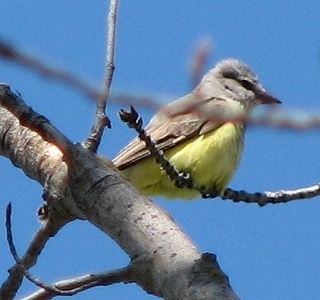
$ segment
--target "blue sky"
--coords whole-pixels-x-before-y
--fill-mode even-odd
[[[282,109],[288,112],[295,110],[320,112],[319,98],[320,90],[320,6],[319,1],[260,1],[124,1],[120,2],[117,32],[116,67],[112,91],[125,91],[139,94],[162,95],[161,102],[167,102],[190,91],[188,65],[195,43],[203,36],[211,36],[214,50],[208,68],[223,58],[234,57],[243,60],[257,73],[264,86],[283,102]],[[202,252],[212,252],[217,254],[220,265],[228,275],[235,291],[241,299],[278,300],[316,299],[320,293],[319,256],[320,245],[319,198],[280,205],[271,205],[261,208],[256,205],[240,204],[220,200],[168,201],[158,198],[156,202],[169,212]],[[102,1],[70,1],[22,1],[10,0],[3,4],[0,22],[0,37],[43,59],[53,66],[66,68],[99,87],[102,82],[104,72],[106,3]],[[319,159],[320,137],[317,131],[278,130],[269,128],[249,128],[246,138],[246,148],[241,165],[230,186],[236,189],[255,191],[290,189],[311,185],[319,181]],[[65,227],[48,245],[32,273],[49,283],[68,277],[125,266],[130,259],[114,242],[88,223],[78,221]],[[85,139],[92,123],[94,106],[89,100],[62,84],[48,81],[31,71],[0,60],[0,81],[11,85],[12,89],[20,92],[27,103],[44,115],[73,141],[81,141]],[[36,182],[32,181],[6,159],[0,158],[1,215],[4,223],[5,206],[10,200],[13,205],[14,232],[17,249],[22,254],[39,225],[36,212],[41,203],[42,187]],[[111,158],[135,135],[118,120],[119,103],[112,103],[107,109],[114,128],[105,134],[99,153]],[[99,288],[77,295],[75,299],[104,299],[106,295],[111,299],[154,299],[136,286],[119,284],[108,288]],[[3,226],[0,235],[0,280],[6,279],[6,271],[13,263],[7,247]],[[26,282],[18,295],[23,297],[36,289]],[[138,109],[147,122],[154,112],[143,108]]]

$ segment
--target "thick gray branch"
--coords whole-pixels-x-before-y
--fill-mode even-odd
[[[10,91],[9,87],[2,85],[0,89],[0,154],[10,158],[13,163],[22,169],[30,177],[36,180],[45,187],[49,211],[48,218],[54,218],[59,215],[65,218],[79,218],[86,219],[115,240],[129,256],[132,261],[132,281],[136,282],[148,292],[169,299],[238,299],[231,289],[228,279],[218,266],[214,255],[202,255],[174,222],[170,216],[148,199],[137,192],[107,160],[85,149],[79,144],[74,146],[45,119],[31,110],[15,95]]]

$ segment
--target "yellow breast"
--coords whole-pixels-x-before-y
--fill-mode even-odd
[[[242,154],[243,148],[244,126],[227,123],[218,128],[202,135],[193,138],[185,142],[165,151],[165,157],[181,172],[188,172],[198,186],[203,186],[207,189],[215,188],[220,192],[224,191],[238,166]],[[146,158],[134,165],[122,171],[137,189],[147,195],[160,195],[169,198],[191,199],[199,196],[199,192],[186,188],[178,188],[174,183],[167,175],[164,170],[161,170],[159,165],[155,163],[153,158]]]

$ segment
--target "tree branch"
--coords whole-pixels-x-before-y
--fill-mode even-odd
[[[39,256],[44,248],[49,239],[55,235],[66,223],[57,221],[53,222],[50,220],[46,220],[38,231],[33,238],[24,256],[20,259],[15,248],[13,240],[11,220],[11,203],[7,206],[6,215],[6,227],[8,244],[11,252],[16,262],[16,263],[9,271],[9,275],[6,281],[2,285],[0,289],[0,299],[13,299],[22,283],[23,277],[25,276],[32,280],[33,278],[28,272],[27,270],[36,264]]]
[[[38,57],[34,57],[24,52],[19,50],[10,44],[0,40],[0,57],[18,64],[22,65],[22,66],[35,71],[42,76],[47,78],[70,86],[84,94],[87,97],[96,101],[100,95],[99,91],[95,89],[89,85],[83,80],[74,75],[67,71],[63,70],[60,68],[55,68],[42,61]]]
[[[19,50],[5,42],[0,40],[0,56],[3,58],[19,64],[25,67],[33,70],[46,77],[66,84],[82,93],[87,97],[96,101],[100,98],[101,93],[88,84],[83,80],[68,72],[54,68],[46,64],[46,63]],[[320,115],[311,111],[293,111],[295,110],[288,111],[272,110],[256,115],[250,117],[247,121],[248,125],[253,126],[269,126],[280,129],[286,129],[298,131],[305,130],[320,130]],[[140,96],[133,93],[115,93],[110,95],[110,99],[115,101],[120,104],[129,105],[133,104],[136,106],[146,107],[156,111],[161,107],[159,99],[153,95],[148,95]]]
[[[104,130],[106,126],[110,128],[111,125],[109,120],[106,115],[106,106],[110,92],[110,89],[114,71],[115,68],[114,63],[115,37],[116,23],[118,0],[111,0],[110,3],[108,21],[107,47],[106,68],[106,76],[103,90],[97,102],[95,123],[91,130],[90,135],[84,144],[86,148],[94,152],[96,152],[99,146]]]
[[[91,152],[79,145],[74,146],[64,136],[56,145],[47,141],[45,137],[50,136],[45,132],[48,127],[54,132],[59,140],[59,132],[49,123],[43,121],[39,127],[33,122],[20,123],[18,108],[23,109],[25,105],[20,98],[10,92],[9,86],[0,86],[0,117],[2,124],[0,128],[0,154],[10,158],[15,165],[21,168],[32,178],[44,185],[48,209],[47,220],[53,220],[57,216],[68,220],[76,218],[86,219],[108,235],[118,243],[131,259],[138,262],[135,267],[134,281],[150,293],[169,299],[182,299],[186,300],[199,298],[206,299],[238,299],[235,295],[226,276],[211,277],[213,273],[222,272],[217,264],[210,265],[201,272],[197,268],[201,255],[199,251],[175,223],[169,215],[133,188],[113,166],[109,161]],[[34,112],[29,110],[31,120]],[[3,97],[6,101],[3,107]],[[33,124],[30,129],[27,124]],[[7,98],[13,98],[10,102]],[[20,102],[16,108],[16,102]]]
[[[282,190],[274,192],[267,191],[263,193],[248,193],[244,191],[236,191],[229,188],[225,190],[224,195],[221,197],[224,201],[229,199],[235,202],[257,203],[260,206],[264,206],[268,204],[273,204],[286,203],[291,201],[296,200],[308,199],[316,197],[320,195],[320,182],[312,186],[291,190]]]
[[[70,296],[94,287],[101,286],[107,286],[116,283],[128,283],[132,282],[131,275],[131,269],[130,267],[131,266],[107,272],[96,274],[89,274],[65,280],[58,281],[51,286],[60,291],[66,293],[57,294],[54,290],[46,289],[41,289],[25,298],[21,300],[36,300],[51,299],[58,295],[66,295]]]
[[[190,67],[191,89],[192,91],[200,82],[202,77],[203,77],[206,66],[212,51],[211,40],[209,36],[206,36],[201,38],[196,45],[195,53],[192,56],[190,62]]]

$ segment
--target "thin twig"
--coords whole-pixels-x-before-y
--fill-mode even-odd
[[[0,57],[12,61],[37,72],[44,77],[61,82],[80,92],[91,99],[95,101],[101,97],[101,93],[96,89],[91,86],[85,81],[66,71],[52,67],[39,59],[23,52],[11,45],[5,42],[0,40]],[[250,126],[270,126],[275,128],[299,131],[304,130],[320,130],[320,114],[310,110],[301,111],[292,111],[282,112],[279,110],[275,111],[267,111],[266,113],[250,117],[247,121]],[[160,101],[152,95],[141,96],[134,94],[115,93],[114,95],[110,94],[110,98],[115,99],[116,102],[128,104],[135,104],[135,106],[140,106],[149,108],[157,111],[161,106]]]
[[[41,227],[32,240],[24,256],[21,259],[18,255],[14,244],[12,232],[11,216],[12,208],[11,203],[9,203],[6,210],[6,225],[7,239],[10,251],[16,263],[9,271],[9,275],[7,279],[1,287],[0,292],[0,300],[3,297],[13,298],[16,293],[21,285],[24,276],[37,285],[38,280],[29,273],[28,269],[36,264],[39,256],[50,237],[54,236],[56,233],[64,224],[58,224],[49,220],[45,222],[43,226]]]
[[[284,111],[276,109],[272,109],[266,111],[263,113],[251,116],[247,121],[248,125],[253,126],[266,126],[284,130],[284,129],[297,131],[312,130],[320,130],[320,114],[311,110],[308,111],[304,110],[296,110]]]
[[[63,70],[59,68],[55,68],[40,60],[40,59],[27,54],[19,50],[12,45],[0,40],[0,57],[12,61],[30,69],[35,71],[41,75],[45,77],[68,85],[84,94],[87,97],[96,101],[100,96],[100,92],[92,87],[83,80],[74,75],[67,71]]]
[[[196,48],[195,52],[192,56],[190,62],[190,69],[191,85],[191,89],[193,89],[199,84],[202,77],[208,61],[212,51],[211,41],[210,37],[206,36],[207,37],[202,37],[202,39],[196,44]]]
[[[108,27],[106,57],[106,74],[104,84],[103,91],[97,102],[95,122],[91,130],[90,135],[84,144],[84,146],[94,152],[96,152],[99,146],[105,127],[111,128],[110,121],[106,114],[106,106],[110,92],[110,89],[113,77],[114,69],[115,69],[114,62],[115,40],[116,26],[117,12],[118,0],[111,0],[110,2],[108,19],[107,23]]]
[[[295,200],[308,199],[316,197],[320,195],[320,183],[311,186],[292,190],[282,190],[274,192],[269,191],[262,193],[256,192],[258,193],[250,193],[243,191],[236,191],[229,188],[225,190],[224,194],[221,197],[224,201],[229,199],[235,202],[256,203],[260,206],[264,206],[268,204],[273,204],[286,203]]]
[[[108,26],[107,43],[107,47],[106,70],[106,76],[104,85],[105,91],[105,98],[104,105],[106,105],[107,100],[108,102],[108,97],[110,93],[110,89],[113,77],[113,75],[115,68],[114,63],[115,43],[116,25],[118,0],[111,0],[110,3],[108,19]]]
[[[170,96],[162,95],[157,96],[157,95],[152,96],[147,94],[143,95],[144,94],[138,94],[122,92],[114,92],[110,94],[110,100],[109,104],[116,104],[122,106],[129,106],[134,104],[135,107],[139,107],[148,109],[153,111],[153,112],[158,110],[162,107],[161,103],[163,103],[163,99],[169,100],[174,100],[174,99],[171,94]]]
[[[11,203],[9,203],[6,210],[6,223],[7,239],[10,251],[13,256],[17,266],[20,268],[22,274],[30,281],[41,288],[42,288],[56,295],[69,295],[69,291],[62,291],[58,289],[54,286],[49,286],[45,284],[37,278],[32,275],[27,269],[28,267],[24,265],[23,261],[18,255],[14,244],[12,232],[11,215],[12,211],[12,207]],[[51,237],[47,235],[46,237],[47,237],[46,241]]]
[[[276,128],[282,130],[304,131],[305,130],[320,130],[320,113],[313,110],[295,110],[293,109],[284,111],[279,109],[268,109],[256,114],[254,114],[248,118],[240,118],[234,121],[246,122],[248,126],[256,127],[259,126]],[[141,95],[117,92],[110,95],[110,99],[115,103],[123,105],[134,105],[136,107],[141,107],[156,111],[162,107],[161,103],[165,102],[160,100],[166,97],[165,96]],[[230,119],[220,118],[216,115],[216,112],[199,112],[200,116],[209,118],[213,121],[222,122],[230,121]],[[169,96],[169,100],[176,99],[172,96]],[[196,104],[192,108],[197,109]],[[169,110],[167,114],[171,114]]]
[[[9,271],[9,275],[6,281],[2,285],[0,289],[0,299],[13,299],[22,283],[23,277],[25,276],[29,279],[34,279],[32,275],[26,270],[35,265],[37,261],[39,256],[44,248],[48,240],[58,232],[65,223],[58,224],[58,222],[52,222],[51,220],[47,220],[34,236],[24,256],[21,259],[18,255],[14,244],[12,230],[11,217],[12,207],[10,202],[6,210],[6,225],[7,239],[10,251],[14,258],[16,263]]]
[[[12,227],[11,219],[12,209],[12,204],[9,202],[6,209],[6,219],[5,223],[7,235],[7,240],[11,254],[12,254],[17,264],[21,264],[21,261],[17,254],[17,252],[13,242]]]
[[[100,98],[105,98],[105,95],[102,97],[100,91],[96,89],[86,81],[67,71],[50,66],[47,62],[42,61],[37,57],[32,56],[19,50],[10,44],[0,40],[0,58],[11,61],[31,70],[48,79],[55,80],[67,85],[71,88],[81,92],[86,97],[96,102]],[[161,101],[157,98],[161,98],[153,95],[143,95],[141,96],[134,93],[126,93],[121,92],[117,93],[109,94],[109,98],[116,102],[116,103],[129,105],[133,103],[136,106],[146,107],[157,111],[161,106]],[[106,71],[107,75],[110,71]],[[107,78],[105,82],[107,86]],[[110,74],[108,78],[111,78]]]
[[[123,268],[117,269],[109,272],[105,272],[97,274],[89,274],[65,280],[58,281],[51,286],[54,287],[60,291],[64,291],[68,293],[69,296],[74,295],[78,293],[86,290],[93,287],[100,286],[107,286],[116,283],[129,283],[133,281],[131,277],[131,267],[129,266]],[[41,289],[36,292],[21,300],[29,300],[50,299],[57,295],[54,292],[47,289]]]

